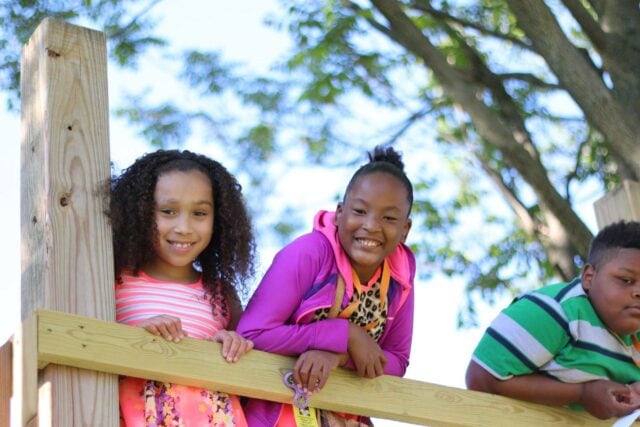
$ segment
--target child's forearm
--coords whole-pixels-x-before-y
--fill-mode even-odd
[[[540,374],[533,374],[513,377],[507,380],[501,380],[494,377],[474,361],[471,361],[466,373],[466,381],[469,389],[497,394],[537,403],[558,406],[562,406],[575,403],[581,404],[590,414],[602,419],[606,419],[615,416],[624,416],[640,406],[640,400],[635,393],[634,388],[629,386],[605,379],[595,380],[583,383],[564,383]]]
[[[466,374],[466,381],[469,389],[497,394],[543,404],[560,406],[580,402],[583,390],[583,384],[563,383],[554,379],[538,374],[533,374],[518,376],[505,380],[501,380],[495,377],[474,361],[471,361]]]
[[[584,383],[564,383],[554,379],[538,374],[531,374],[512,378],[504,381],[498,380],[492,384],[493,393],[528,401],[547,405],[562,406],[575,403],[580,403],[584,387]]]

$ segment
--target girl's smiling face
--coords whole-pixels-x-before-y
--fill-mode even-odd
[[[360,177],[355,181],[347,193],[343,202],[338,204],[335,221],[338,231],[339,240],[361,282],[366,284],[386,257],[396,249],[397,245],[405,240],[411,226],[411,221],[408,217],[410,208],[406,188],[397,178],[390,174],[383,172],[374,172]]]
[[[146,273],[159,280],[170,280],[182,283],[191,283],[197,280],[198,274],[194,269],[192,264],[196,257],[206,249],[210,242],[213,234],[214,210],[213,190],[209,178],[203,173],[197,170],[183,171],[175,171],[165,172],[158,177],[154,193],[155,205],[155,220],[157,231],[155,246],[155,259],[143,268]]]

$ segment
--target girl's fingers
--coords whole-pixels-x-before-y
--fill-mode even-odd
[[[170,327],[165,324],[160,324],[159,327],[161,333],[164,338],[169,341],[179,340],[179,339],[176,334],[172,333],[170,329]]]
[[[233,339],[229,332],[225,330],[220,330],[216,336],[218,342],[222,343],[222,347],[221,351],[224,359],[229,360],[229,356],[232,348]]]
[[[169,341],[178,342],[187,335],[182,329],[180,319],[174,316],[162,315],[160,316],[155,316],[140,322],[138,326],[142,327],[154,335],[160,336]]]
[[[241,346],[238,354],[238,358],[243,355],[250,351],[253,347],[253,342],[249,340],[247,340],[243,338]]]
[[[244,338],[240,335],[233,331],[221,330],[213,337],[213,340],[222,344],[222,356],[229,362],[235,362],[244,354],[253,348],[253,342]]]
[[[241,347],[241,338],[237,336],[231,335],[229,340],[228,349],[226,353],[226,358],[228,362],[234,362],[238,360],[240,347]]]
[[[302,389],[302,390],[307,391],[308,389],[308,384],[310,376],[308,370],[304,369],[306,370],[300,372],[300,382],[299,384]]]
[[[176,325],[175,323],[170,323],[167,328],[170,336],[169,340],[170,339],[171,339],[175,342],[179,342],[183,337],[182,329],[181,328],[180,324]]]
[[[300,388],[302,387],[302,379],[300,373],[299,366],[298,368],[299,358],[298,361],[292,370],[293,374],[293,379],[295,384]]]
[[[307,362],[306,358],[302,360],[299,358],[295,365],[293,371],[294,375],[294,380],[300,389],[307,391],[308,389],[309,372],[312,366]]]
[[[375,368],[374,377],[377,377],[383,375],[384,371],[384,367],[382,361],[378,360],[375,365]]]
[[[148,332],[152,334],[157,336],[161,336],[161,334],[157,327],[154,325],[148,325],[146,326],[141,326]]]
[[[315,378],[315,381],[312,382],[310,389],[315,392],[317,392],[321,390],[324,386],[326,382],[327,378],[327,376],[322,374],[318,374]]]

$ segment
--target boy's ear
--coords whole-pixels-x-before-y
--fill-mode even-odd
[[[595,275],[595,267],[591,264],[586,264],[582,271],[581,276],[581,280],[583,288],[587,293],[591,287],[594,275]]]

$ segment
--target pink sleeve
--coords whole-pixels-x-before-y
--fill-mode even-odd
[[[329,319],[308,324],[294,324],[292,316],[315,281],[323,263],[330,262],[334,254],[318,244],[322,236],[306,235],[289,244],[277,254],[254,294],[251,298],[237,328],[238,333],[253,341],[256,349],[284,355],[295,356],[311,349],[324,350],[339,353],[347,352],[348,336],[348,321],[343,319]]]

